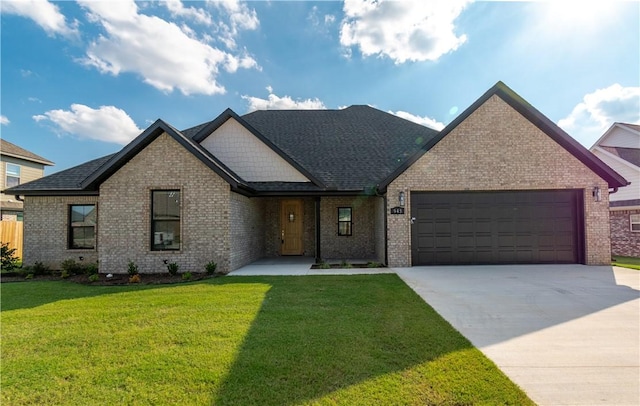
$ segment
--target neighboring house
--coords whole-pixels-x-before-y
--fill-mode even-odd
[[[0,139],[0,191],[44,177],[44,167],[53,165],[53,162],[22,148],[3,139]],[[13,195],[0,192],[0,212],[2,220],[22,221],[23,217],[23,202],[19,200]]]
[[[640,125],[620,123],[614,123],[591,148],[592,153],[632,183],[610,195],[610,201],[611,245],[612,255],[640,257]]]
[[[100,272],[126,273],[128,261],[134,261],[142,272],[164,272],[166,263],[175,262],[184,270],[201,271],[213,259],[224,273],[261,258],[302,254],[320,259],[371,259],[396,267],[436,264],[573,263],[600,265],[610,263],[608,189],[625,186],[627,181],[593,155],[500,81],[440,132],[366,106],[352,106],[341,110],[259,111],[240,116],[228,109],[212,121],[181,131],[159,119],[119,152],[11,189],[10,193],[22,195],[25,201],[25,264],[41,261],[54,267],[67,258],[99,261]]]

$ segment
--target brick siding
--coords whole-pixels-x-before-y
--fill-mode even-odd
[[[376,217],[375,212],[376,204],[376,198],[361,196],[355,197],[322,197],[321,202],[321,254],[323,259],[370,259],[379,258],[376,254]],[[352,207],[352,236],[338,236],[338,207]]]
[[[96,263],[98,259],[98,248],[89,250],[83,249],[68,249],[69,211],[69,205],[98,204],[98,197],[99,196],[25,196],[24,215],[24,232],[23,265],[31,266],[40,261],[51,269],[59,270],[62,262],[69,259],[84,263]]]
[[[142,273],[158,273],[167,272],[164,260],[177,263],[180,267],[180,271],[203,272],[206,264],[212,260],[218,262],[218,271],[227,272],[231,270],[230,253],[230,231],[231,199],[230,185],[165,133],[161,135],[116,172],[100,186],[100,202],[98,235],[100,246],[100,272],[126,273],[128,261],[134,261]],[[160,189],[179,189],[181,193],[181,249],[177,251],[151,251],[151,191]]]
[[[609,263],[610,251],[608,198],[608,184],[495,94],[455,128],[436,145],[390,184],[387,190],[387,196],[397,196],[400,191],[406,191],[406,215],[389,215],[387,209],[388,225],[388,244],[389,266],[401,267],[411,265],[411,226],[409,221],[411,210],[410,191],[446,191],[554,189],[584,189],[586,264],[601,265]],[[602,192],[602,200],[595,203],[590,191],[595,186],[599,186]]]
[[[640,232],[632,232],[630,229],[630,214],[640,214],[640,209],[636,209],[634,210],[616,210],[610,212],[611,238],[611,247],[612,255],[621,256],[640,257]]]
[[[265,242],[264,238],[265,228],[264,218],[265,206],[265,201],[257,198],[249,198],[236,193],[231,193],[231,220],[230,224],[231,234],[230,269],[235,270],[260,258],[265,255]]]

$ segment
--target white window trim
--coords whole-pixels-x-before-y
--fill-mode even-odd
[[[629,217],[629,223],[630,231],[633,232],[640,232],[640,214],[630,214]],[[633,227],[634,225],[638,225],[638,229],[634,230]],[[634,216],[636,217],[635,222],[634,220]]]

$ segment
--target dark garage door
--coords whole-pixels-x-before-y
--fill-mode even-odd
[[[504,264],[527,263],[583,263],[582,232],[582,195],[580,190],[555,190],[550,191],[466,192],[411,192],[411,215],[415,219],[412,226],[412,265],[447,264]]]

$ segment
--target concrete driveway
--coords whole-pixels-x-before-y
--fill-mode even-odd
[[[493,361],[539,405],[640,405],[640,271],[614,267],[597,267],[578,265],[519,265],[515,266],[463,266],[398,268],[396,273],[428,303]]]

